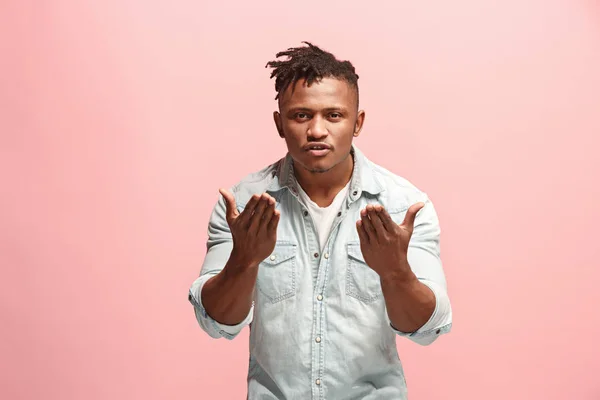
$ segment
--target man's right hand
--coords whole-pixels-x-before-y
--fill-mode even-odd
[[[276,200],[266,193],[260,195],[254,194],[240,215],[238,211],[234,196],[225,189],[218,189],[224,198],[226,205],[226,217],[233,239],[233,248],[231,256],[239,266],[256,266],[272,253],[276,244],[277,228],[281,213],[275,209]]]

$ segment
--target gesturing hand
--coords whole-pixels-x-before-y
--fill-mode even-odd
[[[261,195],[254,194],[240,215],[238,211],[234,196],[225,189],[219,189],[220,194],[224,197],[226,205],[226,217],[233,239],[233,246],[232,255],[240,265],[256,266],[271,254],[275,247],[277,228],[280,217],[279,211],[275,210],[276,199],[265,193]]]
[[[360,241],[361,250],[365,260],[369,267],[379,274],[382,279],[393,276],[402,278],[410,277],[411,273],[407,260],[408,245],[413,232],[415,218],[418,211],[425,205],[421,202],[411,206],[406,213],[403,223],[399,225],[394,222],[387,211],[380,205],[369,205],[361,211],[361,219],[357,221],[357,229]]]

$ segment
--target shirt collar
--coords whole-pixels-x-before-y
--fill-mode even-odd
[[[375,195],[379,194],[384,189],[376,176],[372,164],[356,146],[352,145],[351,151],[354,155],[354,168],[350,183],[349,196],[354,200],[360,197],[363,191]],[[278,164],[276,174],[273,180],[267,189],[268,192],[275,192],[288,188],[294,195],[298,193],[297,185],[298,184],[294,174],[294,169],[293,160],[289,152]]]

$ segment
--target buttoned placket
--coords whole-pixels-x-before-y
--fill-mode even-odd
[[[313,384],[312,395],[313,399],[324,399],[324,392],[322,386],[322,380],[325,372],[324,367],[323,349],[324,343],[324,334],[322,330],[323,315],[325,304],[324,290],[329,264],[330,255],[332,244],[332,237],[336,237],[338,227],[343,220],[350,206],[356,199],[358,191],[354,190],[350,198],[346,198],[345,203],[345,212],[339,211],[336,215],[336,217],[330,231],[323,255],[319,251],[318,240],[313,240],[309,242],[309,258],[311,262],[316,264],[317,270],[317,278],[314,293],[319,293],[314,297],[313,304],[314,314],[312,350],[312,356],[311,371]],[[299,200],[297,194],[297,190],[294,187],[291,191],[301,206],[305,227],[310,226],[311,237],[318,238],[314,222],[311,215],[305,207]]]

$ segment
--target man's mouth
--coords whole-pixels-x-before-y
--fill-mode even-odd
[[[324,145],[311,145],[307,147],[307,151],[311,156],[320,157],[327,155],[331,150],[330,146]]]
[[[330,150],[331,148],[331,146],[325,143],[314,143],[304,146],[305,150],[309,151],[314,150],[318,150],[316,151],[323,150]]]

